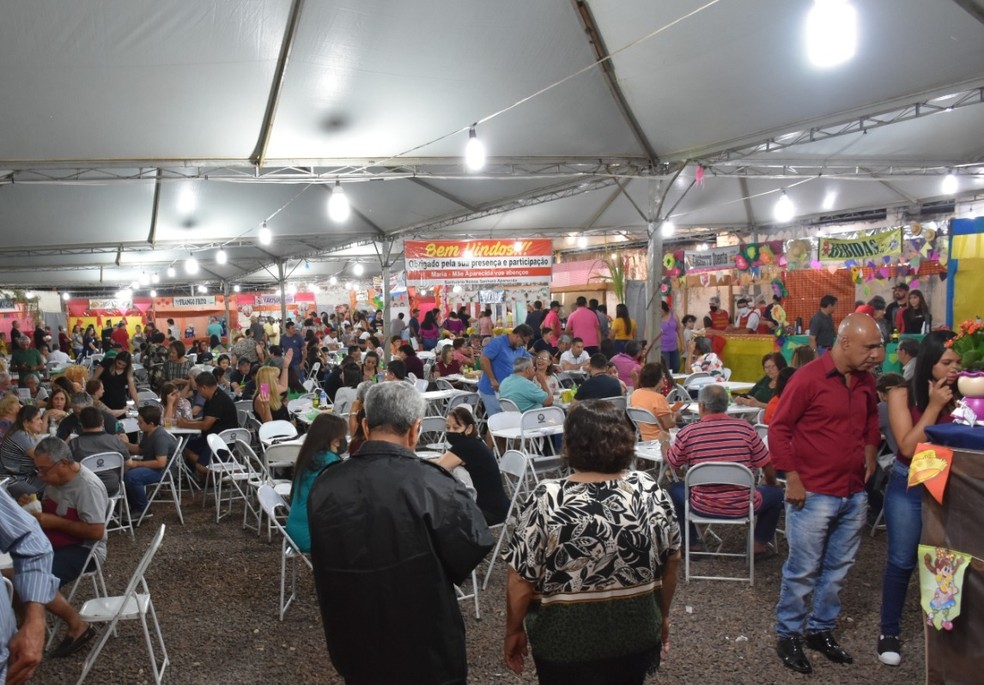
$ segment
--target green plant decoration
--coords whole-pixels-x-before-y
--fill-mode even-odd
[[[597,280],[606,283],[612,290],[619,302],[625,303],[627,262],[625,257],[619,257],[612,255],[608,255],[604,260],[600,260],[603,265],[608,270],[608,274],[604,274],[595,272],[588,280]]]

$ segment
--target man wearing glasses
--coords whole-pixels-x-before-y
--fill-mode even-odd
[[[533,330],[525,324],[520,324],[514,328],[512,332],[503,334],[494,338],[484,347],[481,357],[482,376],[479,381],[478,390],[484,404],[487,417],[501,412],[497,394],[500,382],[513,373],[514,363],[517,358],[531,356],[526,349],[533,337]]]

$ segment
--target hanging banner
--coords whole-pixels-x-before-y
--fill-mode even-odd
[[[843,262],[847,260],[866,260],[888,256],[897,256],[901,254],[902,244],[902,228],[893,228],[866,236],[850,239],[820,238],[818,244],[819,260],[825,262]]]
[[[215,296],[211,295],[204,295],[200,296],[172,297],[172,304],[174,308],[198,308],[207,307],[212,308],[215,304]]]
[[[88,304],[89,310],[101,310],[111,312],[117,310],[124,312],[130,308],[131,300],[125,299],[89,299]]]
[[[739,254],[739,245],[693,251],[684,251],[684,260],[687,274],[695,273],[733,269],[735,265],[735,259]]]
[[[919,570],[921,604],[927,619],[927,623],[937,629],[953,630],[953,620],[960,616],[964,574],[973,559],[972,555],[949,549],[919,544],[917,562]]]
[[[280,294],[256,294],[253,299],[253,305],[256,306],[275,305],[279,306],[281,302]],[[286,293],[285,296],[285,304],[294,304],[295,298],[293,294]]]
[[[552,240],[525,240],[521,241],[479,240],[464,241],[444,240],[405,241],[406,283],[414,285],[444,285],[450,281],[478,283],[493,285],[545,284],[550,282],[552,273]]]

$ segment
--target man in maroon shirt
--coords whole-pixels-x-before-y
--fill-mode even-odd
[[[801,368],[790,380],[769,430],[769,445],[775,469],[786,472],[786,532],[790,554],[784,566],[779,600],[776,609],[777,651],[785,666],[802,673],[812,673],[812,667],[803,650],[803,643],[837,663],[853,663],[853,659],[837,642],[832,633],[840,609],[839,590],[858,550],[867,507],[865,483],[875,471],[877,447],[880,441],[875,383],[870,371],[885,359],[882,338],[876,322],[866,314],[853,313],[843,320],[831,352]],[[812,614],[808,607],[808,596],[812,593]]]

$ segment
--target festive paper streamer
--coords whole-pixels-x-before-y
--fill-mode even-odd
[[[942,503],[954,452],[948,448],[927,443],[918,443],[910,465],[908,480],[909,488],[921,483],[941,505]]]
[[[921,604],[927,618],[927,624],[938,629],[952,630],[954,620],[960,615],[964,575],[972,559],[972,555],[944,548],[919,544],[917,564],[919,568]]]

